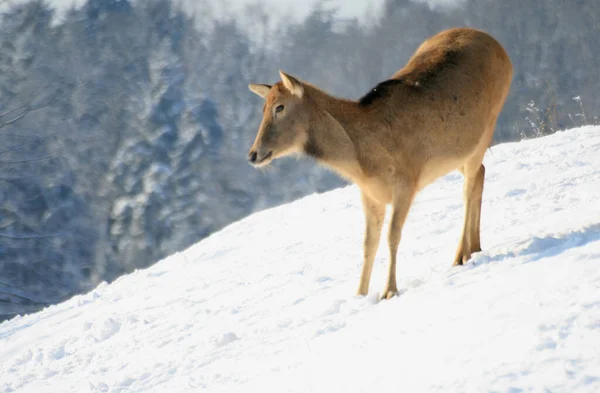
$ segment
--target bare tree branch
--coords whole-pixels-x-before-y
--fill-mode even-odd
[[[16,106],[8,110],[3,113],[0,113],[0,118],[6,116],[15,111],[23,108],[26,107],[27,104],[25,103]]]
[[[33,234],[29,235],[19,234],[15,234],[1,233],[0,231],[0,237],[21,240],[33,239],[37,239],[50,238],[59,236],[59,234],[51,234],[43,235]]]
[[[55,94],[51,94],[49,98],[45,100],[38,104],[32,104],[43,94],[41,93],[35,96],[26,103],[20,104],[13,108],[9,109],[0,115],[0,119],[9,115],[15,112],[19,112],[14,117],[0,122],[0,129],[12,124],[18,121],[27,115],[38,110],[45,108],[58,100],[60,96]]]
[[[26,143],[20,145],[14,146],[1,150],[0,149],[0,154],[22,150],[32,147],[39,143],[40,141],[53,138],[51,137],[53,136],[49,136],[45,137],[35,137],[35,141]]]
[[[20,160],[12,161],[0,161],[1,164],[14,164],[31,163],[35,163],[53,160],[54,159],[59,159],[63,157],[61,156],[47,156],[37,159]]]

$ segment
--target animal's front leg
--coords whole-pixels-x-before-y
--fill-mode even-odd
[[[402,229],[413,199],[414,193],[413,189],[404,185],[401,185],[395,189],[392,207],[393,210],[389,228],[388,240],[390,253],[390,261],[387,282],[381,297],[383,299],[389,299],[398,293],[396,278],[396,264],[397,252],[401,236]]]
[[[370,280],[374,259],[379,245],[384,217],[385,217],[385,205],[378,202],[370,198],[363,192],[361,196],[365,218],[365,224],[366,224],[364,240],[364,259],[361,277],[359,287],[357,294],[363,296],[368,294]]]

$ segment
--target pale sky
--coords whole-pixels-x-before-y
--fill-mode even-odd
[[[338,10],[337,15],[342,18],[351,18],[356,17],[363,22],[377,17],[384,0],[207,0],[202,1],[194,0],[179,0],[197,12],[202,10],[204,1],[206,1],[217,15],[223,15],[231,11],[243,13],[244,6],[249,4],[262,3],[272,16],[288,17],[292,16],[297,20],[306,16],[316,3],[320,2],[324,4],[329,8],[334,8]],[[54,4],[60,9],[65,9],[74,4],[82,4],[85,0],[47,0],[49,3]],[[412,0],[419,2],[419,1],[437,5],[457,4],[463,0]],[[11,3],[27,0],[6,0],[6,2]]]
[[[243,10],[244,5],[259,2],[267,5],[267,9],[274,15],[278,14],[287,16],[292,14],[300,18],[306,15],[318,0],[215,0],[208,0],[208,3],[217,11],[222,12],[231,9],[240,11]],[[361,19],[366,16],[371,16],[379,10],[383,0],[326,0],[324,3],[328,6],[333,6],[339,10],[338,15],[343,18],[350,17],[358,17]],[[49,0],[50,3],[55,4],[60,8],[64,9],[73,4],[82,4],[85,0]],[[192,6],[202,3],[194,0],[183,0],[187,5]]]

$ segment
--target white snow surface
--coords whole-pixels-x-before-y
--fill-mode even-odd
[[[533,140],[496,146],[486,155],[486,175],[482,219],[482,250],[464,267],[450,267],[462,223],[462,177],[454,172],[425,189],[415,202],[405,226],[399,252],[399,297],[379,302],[388,262],[385,234],[376,260],[369,296],[355,297],[362,261],[363,216],[357,187],[351,186],[255,214],[228,227],[186,250],[154,265],[38,313],[13,319],[0,325],[0,392],[388,392],[600,392],[600,127],[584,127]]]

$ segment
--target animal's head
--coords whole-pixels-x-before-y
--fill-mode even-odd
[[[304,147],[308,139],[309,118],[308,113],[308,108],[304,100],[304,85],[295,78],[280,71],[281,81],[274,85],[250,84],[248,89],[266,100],[263,110],[263,117],[254,143],[248,155],[249,162],[256,167],[266,165],[276,158],[295,153],[300,153],[304,151]]]

